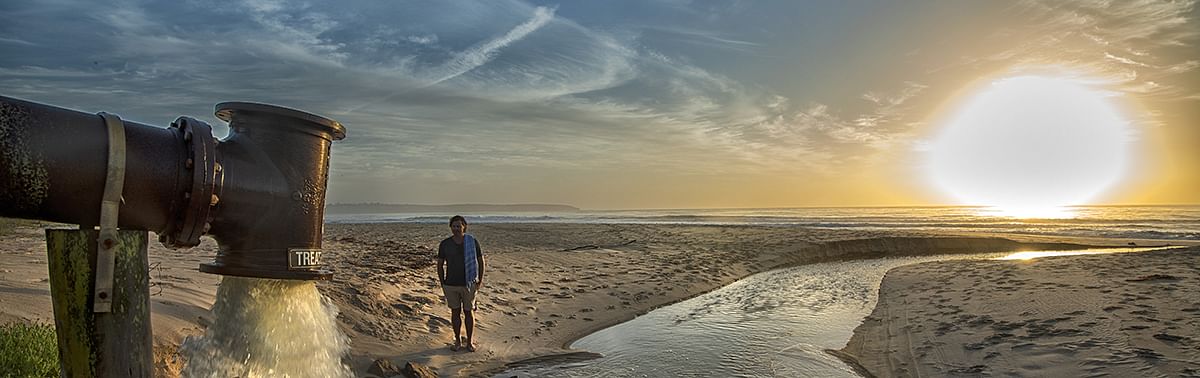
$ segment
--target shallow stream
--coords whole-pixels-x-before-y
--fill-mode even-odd
[[[759,377],[858,377],[847,365],[823,350],[843,348],[863,318],[873,310],[882,278],[888,270],[904,265],[942,260],[999,258],[1008,254],[982,254],[903,257],[812,264],[760,273],[700,296],[655,310],[632,320],[589,335],[571,344],[572,348],[601,354],[601,358],[565,363],[543,362],[516,367],[496,375],[500,377],[653,377],[706,376]],[[1041,252],[1034,257],[1088,253],[1095,253],[1101,250]],[[1131,252],[1148,250],[1123,248],[1102,250],[1108,252]]]

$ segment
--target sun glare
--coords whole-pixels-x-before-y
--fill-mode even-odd
[[[1105,249],[1081,250],[1053,251],[1028,251],[1012,253],[1003,257],[997,258],[999,260],[1031,260],[1036,258],[1062,256],[1083,255],[1138,252],[1142,252],[1165,249],[1163,248],[1109,248]]]
[[[1006,216],[1055,218],[1071,216],[1067,206],[1086,204],[1118,181],[1124,173],[1127,157],[1128,123],[1107,98],[1105,93],[1077,80],[1032,76],[1022,76],[995,81],[973,96],[949,118],[931,144],[926,167],[933,184],[963,204],[990,207],[992,213]]]

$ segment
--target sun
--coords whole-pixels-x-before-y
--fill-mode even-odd
[[[1066,206],[1086,204],[1119,181],[1124,173],[1128,158],[1129,123],[1109,101],[1110,95],[1079,80],[1037,76],[1020,76],[994,81],[970,98],[950,117],[930,143],[926,165],[927,172],[934,185],[966,205],[987,206],[1002,215],[1022,217],[1062,217]]]

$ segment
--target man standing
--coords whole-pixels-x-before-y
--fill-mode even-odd
[[[478,242],[473,236],[466,234],[467,222],[463,216],[456,215],[450,218],[450,229],[453,235],[441,242],[438,251],[438,277],[443,289],[446,301],[452,312],[451,322],[454,328],[455,341],[451,349],[456,351],[463,347],[460,329],[465,320],[466,330],[466,350],[474,352],[476,348],[473,339],[475,294],[482,285],[484,272],[484,258]]]

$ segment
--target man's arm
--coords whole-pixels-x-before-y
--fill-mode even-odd
[[[478,281],[480,286],[482,286],[483,279],[484,275],[485,266],[484,262],[484,257],[480,247],[476,243],[476,255],[478,270]]]
[[[444,285],[445,277],[445,271],[444,266],[446,261],[439,256],[437,259],[437,272],[439,284]]]

